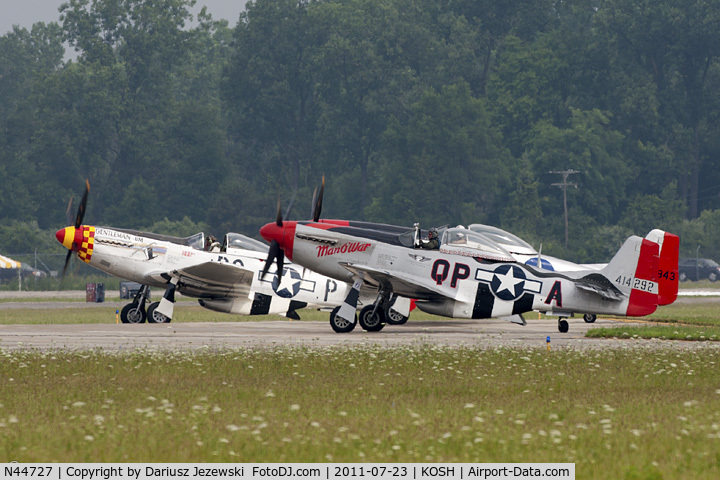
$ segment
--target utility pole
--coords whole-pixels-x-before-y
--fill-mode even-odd
[[[567,188],[570,186],[577,188],[577,183],[568,183],[567,179],[569,175],[579,173],[581,172],[574,170],[571,169],[563,171],[552,171],[548,173],[561,174],[563,179],[561,183],[554,183],[550,185],[562,188],[563,192],[564,219],[565,221],[565,248],[567,248],[568,242],[568,236],[569,226],[568,219],[567,196]]]

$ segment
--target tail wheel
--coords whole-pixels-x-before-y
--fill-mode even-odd
[[[558,329],[560,333],[567,333],[569,330],[569,325],[566,319],[560,319],[558,322]]]
[[[340,310],[340,306],[333,309],[330,315],[330,324],[333,330],[337,333],[347,333],[352,331],[355,327],[357,323],[357,315],[355,315],[354,322],[351,322],[347,320],[337,316],[337,314]]]
[[[136,302],[132,302],[124,307],[121,312],[121,321],[124,323],[131,323],[135,324],[144,323],[146,320],[146,311]]]
[[[159,306],[160,302],[154,302],[148,307],[146,315],[148,323],[171,323],[171,318],[164,315],[156,311]]]
[[[374,305],[368,305],[361,310],[358,320],[361,327],[368,332],[374,332],[382,330],[386,323],[384,311],[380,308],[376,309]]]

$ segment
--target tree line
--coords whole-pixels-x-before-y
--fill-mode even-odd
[[[92,183],[86,223],[188,235],[201,228],[218,236],[229,230],[257,236],[258,227],[274,218],[278,198],[292,219],[309,219],[313,189],[327,177],[322,216],[422,226],[486,223],[509,229],[547,252],[577,261],[606,261],[628,234],[644,235],[655,226],[680,234],[682,255],[720,257],[716,232],[720,232],[720,4],[698,0],[531,0],[520,2],[475,0],[249,0],[235,27],[202,11],[195,17],[190,12],[195,0],[71,0],[59,7],[58,22],[14,29],[0,38],[0,219],[0,252],[25,252],[30,244],[60,250],[51,233],[65,225],[69,197],[79,197],[86,177]],[[560,171],[577,171],[568,177],[569,242],[564,246],[564,207]],[[66,61],[63,41],[76,52]]]

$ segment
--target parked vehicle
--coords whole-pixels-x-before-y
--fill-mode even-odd
[[[681,258],[679,261],[679,281],[685,281],[690,280],[695,281],[707,279],[713,282],[717,281],[720,276],[720,265],[712,259],[696,258]]]
[[[131,299],[135,297],[142,286],[140,283],[129,281],[120,281],[120,299]]]

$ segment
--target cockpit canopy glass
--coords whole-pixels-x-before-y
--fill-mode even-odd
[[[512,255],[499,245],[482,235],[463,228],[450,228],[445,231],[442,237],[441,245],[441,249],[449,253],[454,253],[493,260],[502,261],[514,261]]]
[[[508,232],[498,228],[481,224],[473,224],[468,227],[468,229],[474,232],[480,233],[501,246],[511,253],[522,254],[528,254],[533,255],[539,253],[530,244],[518,237]]]
[[[241,249],[267,253],[269,249],[268,245],[262,242],[238,233],[226,233],[223,246],[223,251],[227,251],[227,249]]]
[[[185,243],[189,246],[194,249],[200,250],[204,250],[205,243],[204,234],[205,233],[201,232],[185,238]]]

